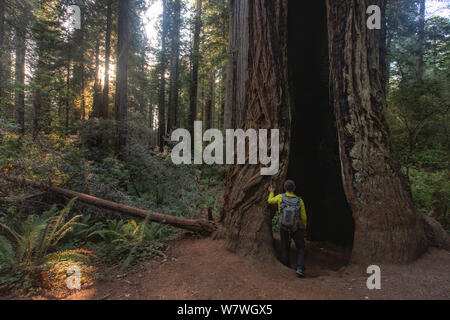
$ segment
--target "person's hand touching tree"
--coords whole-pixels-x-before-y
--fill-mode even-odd
[[[274,193],[275,190],[271,184],[268,188],[268,189],[270,193]]]

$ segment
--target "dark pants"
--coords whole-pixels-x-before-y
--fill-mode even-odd
[[[295,243],[296,247],[298,251],[298,258],[297,262],[298,266],[303,270],[305,270],[304,261],[305,250],[304,231],[302,228],[293,233],[280,228],[280,233],[281,247],[282,255],[281,260],[284,265],[290,267],[290,249],[291,239],[293,239]]]

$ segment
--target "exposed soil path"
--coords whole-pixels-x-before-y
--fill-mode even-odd
[[[307,278],[301,279],[296,277],[293,269],[286,268],[275,260],[262,263],[247,257],[238,256],[226,250],[224,241],[207,238],[200,239],[192,238],[170,241],[167,258],[162,261],[151,261],[138,265],[125,275],[113,273],[110,281],[99,281],[92,286],[73,293],[53,292],[33,299],[204,299],[391,299],[450,299],[450,252],[436,249],[432,249],[416,262],[408,265],[381,265],[382,290],[368,290],[366,286],[367,274],[357,271],[351,271],[343,267],[348,254],[345,250],[322,244],[308,242],[307,271]]]

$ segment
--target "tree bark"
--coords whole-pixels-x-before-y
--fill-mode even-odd
[[[193,135],[194,129],[194,123],[197,118],[197,108],[198,86],[198,78],[199,70],[200,54],[199,50],[200,42],[200,36],[202,21],[201,22],[202,10],[202,0],[196,0],[196,11],[194,23],[194,28],[193,43],[191,57],[192,71],[190,87],[190,101],[188,125],[189,130]]]
[[[334,85],[332,89],[340,147],[340,154],[343,177],[343,184],[347,199],[352,209],[355,225],[354,245],[351,261],[358,264],[371,263],[376,261],[391,262],[407,262],[416,259],[430,244],[437,245],[429,231],[430,221],[414,208],[408,186],[398,164],[393,155],[389,129],[385,115],[386,109],[385,84],[382,70],[385,65],[382,47],[383,45],[382,32],[364,29],[366,18],[365,10],[374,2],[362,1],[355,3],[333,2],[329,0],[327,4],[329,21],[331,81]],[[385,0],[374,1],[384,12]],[[448,239],[440,244],[448,246]]]
[[[227,86],[226,101],[224,115],[225,128],[237,128],[241,125],[242,115],[242,111],[244,108],[245,98],[247,90],[249,51],[249,30],[249,13],[250,0],[231,0],[230,17],[229,50],[229,60],[227,70]]]
[[[266,1],[262,0],[233,1],[231,11],[234,16],[231,21],[231,42],[237,41],[241,47],[232,46],[240,52],[232,54],[235,58],[231,69],[231,91],[228,91],[227,100],[228,108],[225,112],[230,112],[230,101],[244,107],[242,113],[243,117],[242,128],[280,129],[280,170],[275,176],[260,176],[260,165],[239,165],[229,166],[226,179],[226,190],[224,196],[224,205],[221,215],[225,228],[225,234],[228,249],[241,254],[250,255],[267,259],[275,259],[272,235],[271,214],[267,205],[267,188],[271,183],[278,187],[285,178],[289,156],[290,136],[290,117],[287,93],[286,43],[287,1],[283,0]],[[233,125],[229,118],[225,128],[238,124],[237,118]],[[248,63],[244,60],[248,52]],[[244,85],[246,77],[249,84]],[[270,137],[268,140],[270,153]],[[239,36],[240,40],[235,39]]]
[[[100,59],[100,46],[99,39],[96,40],[95,51],[95,73],[94,86],[93,91],[94,91],[92,116],[96,118],[101,116],[102,100],[101,90],[101,86],[99,77]]]
[[[214,69],[212,73],[211,71],[210,84],[210,98],[211,102],[210,115],[210,120],[208,126],[210,128],[215,128],[215,111],[216,98],[215,94],[216,88],[215,81],[216,81]]]
[[[64,196],[70,198],[75,198],[84,203],[123,214],[141,218],[147,218],[151,221],[170,225],[195,232],[199,232],[205,234],[210,234],[215,231],[216,228],[213,222],[201,219],[200,220],[196,220],[173,216],[149,211],[121,204],[88,195],[70,190],[51,185],[48,185],[27,179],[9,175],[2,174],[1,177],[6,180],[21,185],[25,185],[50,191]]]
[[[71,80],[71,59],[72,61],[71,53],[71,49],[69,46],[69,49],[66,68],[66,84],[65,111],[66,115],[65,120],[65,128],[67,133],[68,133],[70,120],[70,106],[71,98],[70,100]]]
[[[26,31],[23,26],[16,26],[16,43],[15,41],[16,48],[15,73],[15,115],[16,121],[20,128],[19,131],[23,135],[25,131],[25,58],[26,50],[25,46],[26,36]]]
[[[4,83],[6,82],[4,69],[5,70],[4,58],[3,57],[5,53],[4,43],[5,33],[5,0],[0,0],[0,104],[2,103],[4,92]]]
[[[5,31],[5,27],[4,29],[5,23],[5,0],[0,0],[0,53],[2,52],[3,48],[4,39]]]
[[[107,5],[107,23],[105,43],[105,64],[104,85],[103,90],[102,109],[102,113],[101,115],[103,119],[109,119],[109,72],[110,66],[111,44],[112,22],[112,0],[108,0]]]
[[[116,80],[117,78],[116,93],[116,103],[115,110],[116,108],[117,133],[117,148],[118,154],[122,154],[127,143],[127,138],[128,124],[127,115],[128,111],[127,106],[127,101],[128,97],[127,93],[128,75],[128,62],[129,40],[129,0],[121,0],[119,3],[119,16],[118,37],[117,60],[117,73]]]

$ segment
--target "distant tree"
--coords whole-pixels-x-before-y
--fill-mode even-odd
[[[20,128],[19,131],[23,135],[25,131],[25,79],[26,45],[30,15],[30,8],[27,2],[16,2],[17,18],[14,25],[15,25],[15,119]]]
[[[179,65],[180,43],[181,14],[181,0],[172,0],[170,4],[171,18],[170,35],[171,51],[170,74],[169,92],[168,115],[168,130],[172,131],[173,129],[177,127],[177,119],[179,96]]]
[[[194,130],[194,122],[197,117],[197,107],[198,85],[198,79],[200,56],[199,48],[200,44],[200,35],[202,23],[201,17],[202,15],[202,0],[196,0],[195,15],[193,22],[193,37],[191,53],[191,66],[192,64],[191,78],[189,96],[189,113],[188,126],[189,130],[192,134]]]
[[[105,119],[109,119],[109,76],[110,66],[111,44],[112,22],[112,0],[107,0],[107,6],[106,25],[105,48],[105,68],[103,89],[102,108],[101,116]]]
[[[161,43],[161,48],[159,54],[159,71],[160,77],[159,81],[158,98],[158,114],[159,118],[158,122],[159,138],[159,146],[162,151],[165,143],[164,138],[167,132],[166,122],[165,115],[165,102],[166,82],[165,75],[167,68],[167,51],[166,44],[169,28],[169,13],[167,0],[162,0],[163,6],[162,20]]]
[[[127,92],[128,86],[128,63],[129,41],[129,16],[130,0],[121,0],[119,3],[118,32],[117,61],[116,86],[116,93],[115,106],[117,126],[118,133],[117,142],[117,152],[122,155],[123,152],[127,143],[128,121],[128,115],[127,102],[128,96]]]

